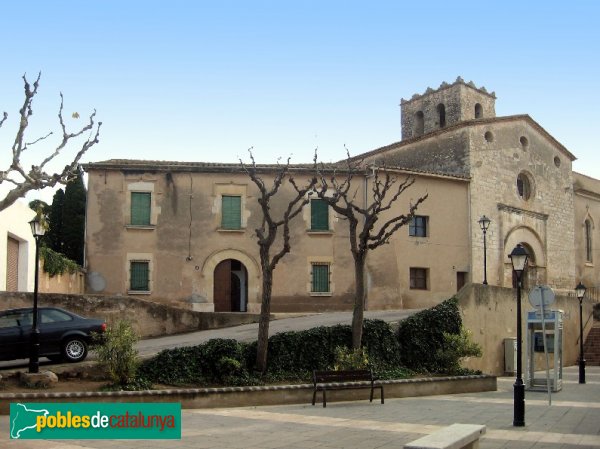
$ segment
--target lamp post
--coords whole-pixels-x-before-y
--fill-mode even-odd
[[[583,332],[582,311],[582,302],[584,298],[586,291],[586,287],[581,282],[575,287],[577,297],[579,301],[580,323],[580,328],[579,339],[580,345],[579,368],[579,384],[586,384],[585,377],[585,364],[586,362],[584,356]]]
[[[38,285],[39,263],[39,240],[45,233],[45,229],[38,216],[31,221],[29,223],[36,243],[35,254],[34,288],[33,307],[32,330],[30,345],[29,373],[39,373],[39,336],[40,332],[38,326]]]
[[[513,270],[517,279],[517,369],[516,380],[514,386],[514,411],[513,426],[518,426],[520,427],[525,425],[524,414],[525,416],[525,390],[522,375],[522,336],[521,313],[521,298],[522,276],[527,265],[528,253],[522,245],[518,244],[513,250],[509,256],[511,260]]]
[[[483,232],[484,257],[484,277],[483,284],[486,285],[488,284],[487,279],[487,261],[486,234],[490,224],[491,220],[484,215],[478,220],[480,227]]]

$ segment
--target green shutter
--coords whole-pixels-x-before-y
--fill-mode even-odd
[[[222,198],[222,221],[221,225],[223,229],[241,229],[241,196],[227,196],[223,195]]]
[[[131,225],[150,225],[151,223],[150,219],[151,205],[151,193],[147,192],[131,192]]]
[[[329,223],[328,210],[329,210],[327,202],[321,199],[311,199],[311,230],[316,231],[329,231]]]
[[[312,264],[312,292],[319,293],[326,293],[330,292],[329,275],[329,264]]]
[[[135,291],[149,291],[149,262],[131,262],[130,267],[130,290]]]

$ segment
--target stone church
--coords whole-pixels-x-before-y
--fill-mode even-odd
[[[459,78],[401,102],[401,141],[357,156],[365,163],[365,172],[352,180],[358,202],[368,203],[375,171],[384,167],[400,179],[411,177],[416,181],[395,203],[391,214],[405,214],[413,201],[427,193],[429,198],[420,205],[410,226],[399,229],[388,244],[369,253],[367,264],[367,309],[430,307],[451,296],[470,282],[510,287],[513,282],[509,253],[520,242],[530,254],[526,284],[547,284],[558,290],[572,290],[580,280],[589,287],[588,293],[595,296],[599,278],[596,221],[600,220],[600,181],[571,171],[575,156],[529,115],[495,116],[495,94]],[[205,311],[259,312],[261,275],[258,248],[254,234],[262,219],[257,199],[257,188],[238,164],[153,161],[120,159],[86,164],[85,168],[89,175],[86,236],[87,291],[115,295],[131,295]],[[347,224],[320,200],[310,196],[308,204],[291,225],[291,253],[285,256],[275,270],[271,311],[275,312],[348,310],[352,308],[354,276]],[[279,198],[274,198],[273,211],[281,213],[293,191],[287,184]],[[291,168],[296,180],[307,178],[307,165],[298,165]],[[486,234],[485,267],[483,233],[478,221],[485,215],[490,221]],[[263,178],[273,177],[275,166],[260,166]]]

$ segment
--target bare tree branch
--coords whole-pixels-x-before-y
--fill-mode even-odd
[[[427,194],[419,198],[409,208],[408,212],[398,215],[393,215],[382,224],[377,222],[391,212],[401,195],[415,183],[414,178],[408,177],[402,182],[385,167],[366,167],[372,174],[364,174],[365,167],[362,159],[352,159],[347,149],[347,156],[345,172],[339,173],[335,170],[329,178],[325,175],[326,170],[323,164],[319,165],[318,176],[319,180],[315,190],[319,198],[325,201],[340,216],[348,221],[350,245],[355,264],[355,300],[352,326],[353,348],[358,349],[361,345],[365,294],[364,273],[368,252],[388,243],[395,232],[411,221],[417,209],[427,198]],[[354,176],[363,175],[365,184],[372,177],[371,195],[367,198],[366,194],[362,205],[356,200],[361,183],[353,190],[351,186]]]
[[[270,315],[270,305],[274,270],[281,259],[291,250],[290,239],[290,223],[302,210],[309,201],[309,193],[313,191],[317,181],[314,174],[305,185],[299,185],[290,173],[290,158],[288,158],[285,165],[277,164],[277,168],[274,176],[272,185],[268,187],[258,173],[258,168],[251,150],[249,148],[251,164],[247,165],[240,159],[240,164],[259,190],[258,202],[261,208],[262,214],[261,226],[255,229],[260,256],[262,275],[262,297],[257,350],[257,370],[264,373],[266,369],[267,360],[268,338]],[[295,194],[288,202],[282,217],[278,219],[274,217],[274,212],[271,208],[271,201],[279,192],[286,178],[289,184],[293,187]],[[281,227],[283,231],[281,246],[272,256],[271,251]],[[314,167],[316,172],[316,153],[315,151]]]
[[[15,185],[0,202],[0,211],[10,206],[19,198],[25,196],[28,192],[67,183],[77,171],[81,157],[93,146],[99,142],[101,122],[96,123],[96,110],[90,115],[88,123],[78,131],[73,133],[67,132],[63,117],[64,100],[62,93],[58,116],[63,138],[50,154],[38,165],[34,165],[27,171],[22,165],[22,155],[31,146],[47,140],[53,133],[51,132],[30,142],[26,142],[25,138],[30,118],[33,113],[32,103],[37,94],[41,75],[41,71],[32,86],[24,74],[22,78],[24,83],[24,101],[19,113],[19,124],[12,147],[12,160],[10,166],[5,170],[0,170],[0,184],[5,183]],[[89,137],[82,143],[73,160],[58,173],[50,173],[45,170],[45,166],[61,153],[64,148],[73,140],[81,136],[88,131]],[[5,124],[8,115],[5,111],[0,122],[0,129]]]

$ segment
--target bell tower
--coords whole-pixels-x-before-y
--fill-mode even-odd
[[[436,89],[428,88],[424,94],[414,94],[410,100],[401,99],[401,117],[402,141],[436,131],[463,121],[495,117],[495,103],[496,97],[494,92],[488,93],[485,87],[477,88],[473,82],[467,83],[459,76],[454,83],[450,84],[444,82]]]

